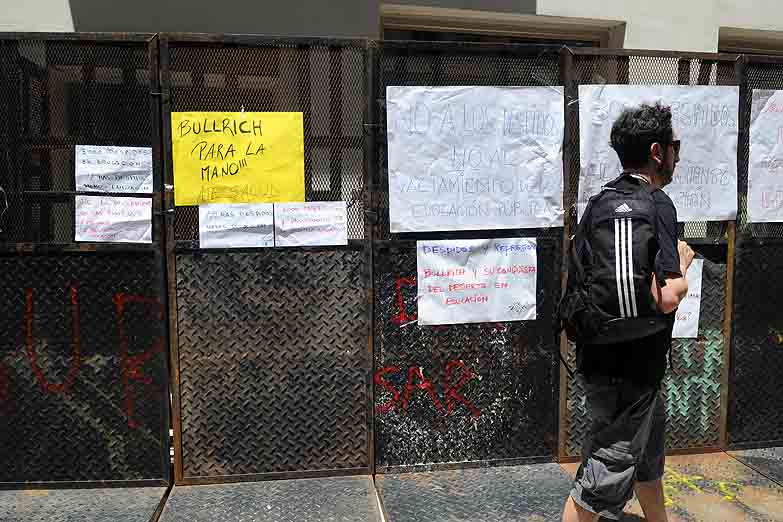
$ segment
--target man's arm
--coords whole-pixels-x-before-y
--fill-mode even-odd
[[[680,261],[680,274],[677,274],[669,272],[665,273],[665,286],[661,287],[658,282],[655,275],[653,273],[652,293],[659,311],[665,314],[668,314],[676,310],[680,303],[685,297],[688,291],[688,285],[685,275],[688,269],[691,264],[695,254],[691,248],[683,241],[678,241],[677,248]]]

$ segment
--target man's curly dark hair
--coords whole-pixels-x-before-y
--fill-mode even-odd
[[[671,143],[673,136],[671,107],[663,105],[659,102],[654,105],[643,104],[635,108],[626,108],[613,124],[611,132],[611,145],[618,155],[623,168],[642,168],[647,165],[651,145],[656,142],[664,145]]]

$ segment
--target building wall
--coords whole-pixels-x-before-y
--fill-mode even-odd
[[[7,0],[0,15],[0,31],[66,31],[99,32],[158,32],[162,31],[224,33],[241,33],[298,36],[377,37],[380,33],[379,16],[380,0],[222,0],[73,0]],[[536,0],[395,0],[390,3],[535,14]]]
[[[625,42],[624,47],[630,49],[656,49],[703,52],[714,52],[718,50],[718,33],[721,26],[771,30],[783,30],[783,2],[776,0],[660,0],[654,2],[639,2],[624,0],[589,0],[578,2],[571,0],[538,0],[536,14],[622,20],[627,22]]]
[[[318,36],[379,37],[379,0],[221,0],[144,0],[122,1],[92,0],[7,0],[0,14],[0,31],[33,31],[66,32],[70,31],[147,32],[168,31]],[[776,0],[661,0],[655,2],[638,2],[623,0],[389,0],[390,3],[562,16],[623,20],[627,22],[625,48],[715,52],[718,46],[718,30],[720,26],[783,31],[783,2]]]
[[[70,32],[74,30],[74,26],[68,0],[5,0],[0,11],[0,32],[21,32],[25,31],[48,32]]]

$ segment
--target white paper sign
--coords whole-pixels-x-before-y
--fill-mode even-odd
[[[747,211],[747,222],[783,222],[783,91],[761,90],[754,90],[752,96]]]
[[[687,296],[682,300],[676,312],[676,318],[672,335],[675,338],[697,338],[699,321],[701,296],[703,267],[704,259],[694,259],[691,264],[687,272],[686,277],[689,287]]]
[[[638,86],[616,85],[581,85],[579,90],[580,136],[580,173],[578,207],[580,219],[590,196],[599,192],[602,186],[618,176],[622,170],[617,154],[610,146],[611,127],[624,108],[660,101],[672,107],[673,125],[681,140],[680,161],[675,169],[673,181],[665,190],[672,199],[677,209],[679,221],[717,221],[735,219],[737,210],[737,179],[738,87],[722,86]]]
[[[274,247],[273,203],[246,204],[238,203],[236,204],[212,204],[199,206],[199,243],[201,248]]]
[[[562,194],[562,148],[564,124],[563,96],[553,87],[391,87],[387,88],[387,121],[390,229],[392,233],[434,231],[525,228],[563,226]]]
[[[420,325],[431,325],[532,320],[536,319],[536,277],[537,271],[536,238],[511,238],[505,239],[417,241],[417,251],[418,321]]]
[[[152,193],[153,187],[152,149],[148,147],[122,147],[77,145],[75,149],[75,185],[77,191],[109,192],[124,193]]]
[[[148,198],[114,197],[97,196],[75,196],[75,241],[98,242],[152,243],[152,200]]]
[[[275,219],[275,245],[282,247],[347,245],[347,209],[345,201],[325,201],[321,202],[281,203],[274,204]]]

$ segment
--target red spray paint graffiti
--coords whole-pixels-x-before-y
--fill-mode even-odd
[[[151,377],[143,373],[143,366],[156,355],[164,351],[164,337],[159,337],[154,340],[151,347],[137,355],[129,356],[129,346],[128,338],[125,332],[125,325],[124,316],[126,304],[131,303],[139,303],[153,307],[156,311],[156,318],[163,321],[164,315],[163,305],[156,299],[148,298],[142,296],[117,293],[114,297],[115,308],[117,313],[117,328],[120,341],[121,363],[121,374],[124,397],[124,403],[129,428],[135,428],[139,426],[134,417],[134,399],[131,393],[131,381],[136,381],[148,386],[153,384]]]
[[[417,367],[410,367],[407,371],[407,379],[402,392],[395,387],[393,383],[386,380],[384,376],[396,374],[402,370],[396,366],[387,366],[375,372],[373,380],[376,386],[380,387],[393,396],[386,402],[376,406],[376,411],[380,414],[387,414],[398,407],[403,413],[407,413],[410,398],[414,391],[418,389],[426,392],[432,401],[437,412],[443,412],[444,410],[433,384],[425,378],[421,369]],[[458,403],[466,407],[474,418],[480,417],[481,413],[479,409],[459,393],[460,388],[476,376],[462,361],[452,360],[447,363],[444,374],[444,381],[443,392],[446,404],[445,414],[452,414],[455,410]],[[453,384],[452,373],[455,369],[461,369],[462,373],[455,384]]]
[[[417,282],[416,277],[397,277],[395,280],[395,299],[399,313],[391,318],[391,323],[403,327],[417,320],[417,314],[407,312],[406,305],[402,290],[404,286],[416,286]],[[481,324],[480,328],[492,329],[501,332],[505,332],[509,330],[508,326],[503,323]],[[434,331],[443,331],[447,330],[447,326],[441,325],[433,326]]]
[[[395,316],[391,320],[393,324],[402,325],[415,321],[417,318],[416,314],[408,315],[405,306],[405,301],[402,292],[403,285],[408,286],[416,286],[416,277],[403,278],[398,277],[395,282],[395,287],[396,299],[399,311],[399,314]]]
[[[129,428],[137,428],[138,424],[134,417],[135,403],[131,388],[133,382],[139,382],[147,386],[153,385],[153,379],[143,371],[143,367],[156,355],[164,352],[164,336],[154,338],[150,347],[138,354],[130,355],[130,342],[126,332],[125,315],[127,306],[132,303],[144,305],[152,308],[156,319],[162,321],[164,317],[164,308],[158,299],[137,295],[118,293],[113,298],[116,314],[116,324],[120,346],[121,374],[124,408]],[[76,381],[82,364],[79,291],[78,285],[69,283],[67,287],[69,291],[72,317],[72,337],[71,360],[67,374],[62,383],[49,383],[39,364],[37,351],[34,345],[33,319],[34,313],[34,294],[31,288],[26,289],[24,315],[26,346],[25,354],[37,381],[45,393],[54,394],[67,394]],[[10,391],[8,371],[5,365],[0,361],[0,407],[10,400]]]
[[[27,354],[31,368],[44,392],[55,394],[67,393],[74,383],[80,368],[81,360],[80,315],[79,310],[78,287],[69,283],[71,308],[72,312],[72,344],[71,361],[67,375],[63,383],[49,383],[38,364],[37,353],[33,345],[33,291],[30,287],[26,290],[25,317],[26,341]]]

